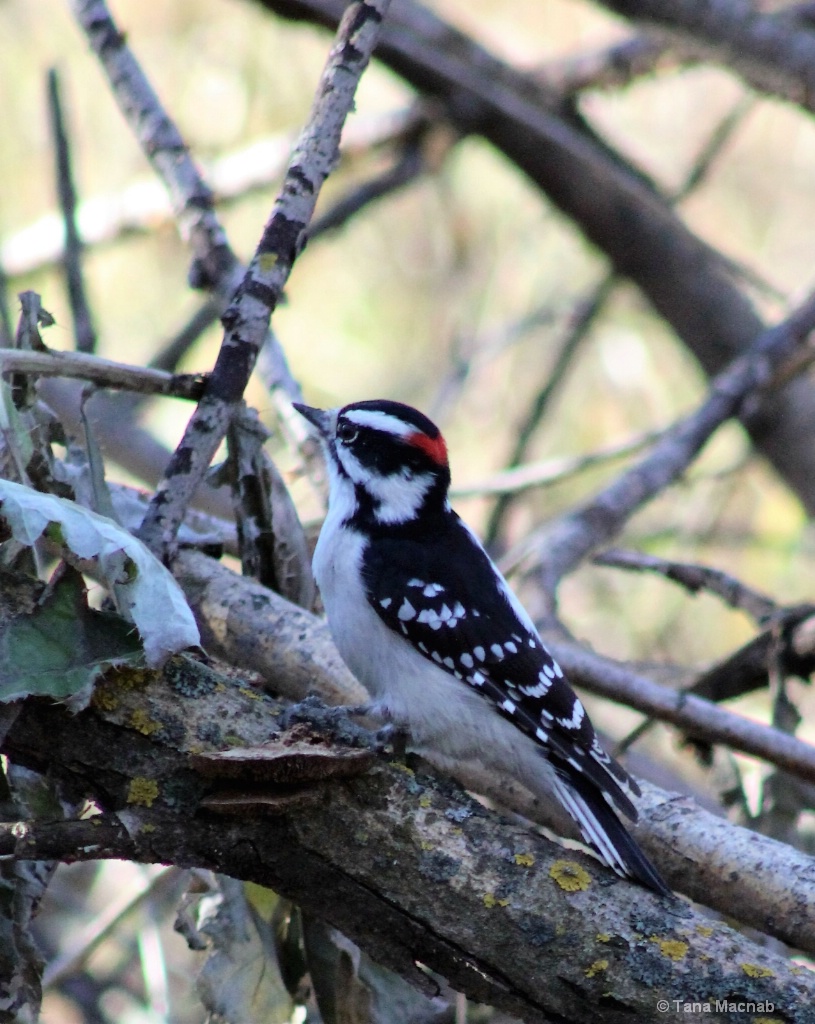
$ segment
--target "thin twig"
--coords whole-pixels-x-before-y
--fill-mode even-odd
[[[51,350],[47,352],[38,352],[8,349],[0,349],[0,373],[16,373],[50,377],[59,377],[85,380],[106,388],[129,390],[145,394],[170,396],[198,401],[203,393],[206,377],[199,374],[173,374],[160,370],[119,363],[81,352],[66,352]]]
[[[734,576],[712,567],[663,559],[646,553],[616,549],[609,549],[592,558],[595,564],[639,572],[654,572],[680,585],[694,594],[705,591],[721,598],[729,607],[747,612],[759,625],[765,623],[779,611],[777,603],[767,596],[751,588]]]
[[[75,344],[78,352],[93,353],[96,348],[97,337],[86,293],[82,268],[83,247],[77,226],[77,199],[72,170],[69,137],[62,107],[60,82],[57,70],[53,68],[48,71],[48,97],[50,120],[55,152],[57,193],[64,227],[65,242],[62,262],[74,327]]]
[[[141,539],[155,552],[165,556],[174,547],[176,534],[192,495],[226,433],[268,331],[270,320],[299,251],[322,184],[336,163],[342,126],[351,108],[356,87],[369,59],[390,0],[355,0],[344,15],[317,90],[312,112],[295,150],[279,196],[238,293],[223,317],[226,332],[210,381],[162,480],[140,531]]]
[[[815,297],[814,293],[785,321],[759,335],[750,351],[713,379],[706,399],[695,411],[682,419],[660,439],[645,457],[587,502],[528,539],[522,548],[539,559],[540,578],[546,593],[553,594],[560,579],[580,562],[592,549],[614,537],[637,510],[677,479],[720,425],[743,410],[747,396],[753,396],[770,381],[777,368],[787,360],[815,326]]]
[[[684,51],[700,60],[718,63],[735,71],[754,89],[793,102],[810,111],[815,111],[815,34],[802,30],[800,23],[793,18],[765,12],[742,0],[719,0],[715,3],[700,3],[696,0],[600,0],[606,7],[641,24],[669,33],[680,42]]]
[[[451,496],[457,498],[484,497],[494,495],[516,495],[532,488],[552,486],[578,474],[589,468],[636,453],[656,442],[662,435],[663,431],[656,431],[581,456],[553,458],[519,466],[501,471],[482,481],[469,485],[451,488]]]
[[[579,349],[611,295],[617,281],[616,273],[608,272],[585,299],[578,303],[567,335],[560,347],[553,366],[549,372],[545,384],[536,395],[517,436],[508,464],[510,470],[519,466],[539,425],[545,414],[553,397],[562,383]],[[507,493],[497,501],[489,519],[485,533],[487,545],[494,543],[512,501],[512,495]]]

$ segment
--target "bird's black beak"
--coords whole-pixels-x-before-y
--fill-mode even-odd
[[[330,430],[330,417],[329,413],[323,410],[298,403],[293,403],[293,407],[316,428],[323,437],[328,437]]]

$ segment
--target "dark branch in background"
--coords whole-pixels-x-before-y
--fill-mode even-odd
[[[65,231],[65,244],[62,264],[73,320],[76,349],[83,353],[94,353],[96,346],[96,332],[87,298],[82,270],[82,257],[83,247],[76,223],[77,200],[72,171],[69,137],[62,108],[59,77],[55,68],[48,71],[48,102],[52,137],[55,151],[57,192]]]
[[[570,330],[561,345],[544,385],[536,395],[517,434],[516,440],[507,464],[511,469],[521,464],[554,396],[564,381],[578,351],[606,304],[617,282],[616,274],[609,273],[578,306],[574,314]],[[513,502],[514,494],[508,493],[497,499],[486,528],[485,538],[488,545],[495,543],[504,520]]]
[[[155,171],[168,190],[181,236],[192,248],[194,260],[189,276],[195,285],[214,289],[225,304],[230,300],[242,277],[240,264],[230,249],[224,232],[214,212],[213,194],[198,171],[176,126],[163,109],[158,98],[126,44],[124,36],[117,28],[103,0],[71,0],[71,7],[78,22],[84,31],[106,74],[113,94]]]
[[[561,384],[581,343],[586,337],[607,303],[618,282],[616,274],[612,272],[606,275],[589,296],[580,305],[572,328],[543,387],[536,396],[519,431],[515,445],[509,459],[509,467],[520,465],[536,432],[548,409],[553,396]],[[686,198],[705,181],[718,157],[747,112],[749,103],[743,101],[736,104],[730,112],[720,121],[699,152],[683,182],[670,199],[674,206]],[[503,521],[513,503],[513,496],[508,494],[496,502],[489,519],[486,535],[488,544],[495,544]]]
[[[780,12],[776,14],[763,13],[746,0],[718,0],[714,3],[691,0],[599,0],[604,6],[632,20],[674,33],[685,51],[695,52],[697,58],[732,68],[754,89],[790,101],[810,111],[815,111],[815,34],[803,23]]]
[[[629,469],[587,503],[553,523],[523,544],[526,551],[535,551],[544,593],[553,595],[561,578],[579,564],[592,549],[614,537],[634,513],[681,474],[719,426],[742,410],[748,398],[756,399],[756,392],[772,383],[773,376],[815,327],[815,296],[811,296],[788,320],[760,334],[750,351],[712,381],[708,397],[698,409],[679,422],[658,441],[645,458]]]
[[[548,62],[537,70],[538,77],[549,87],[567,96],[591,89],[603,90],[622,88],[632,83],[635,79],[650,75],[660,70],[676,68],[694,60],[685,56],[680,43],[657,33],[640,33],[606,47],[575,53]]]
[[[402,0],[391,12],[376,55],[421,92],[439,99],[460,131],[479,133],[518,166],[610,259],[616,271],[632,280],[683,340],[711,376],[751,345],[764,326],[752,305],[735,284],[729,262],[690,231],[642,176],[571,118],[568,123],[557,116],[561,100],[528,75],[512,69],[413,0]],[[815,417],[815,385],[799,378],[754,411],[745,423],[754,442],[810,510],[815,510],[815,448],[799,444]],[[342,0],[260,0],[267,9],[290,18],[333,26],[342,14]]]
[[[775,663],[785,675],[796,675],[806,680],[815,669],[815,608],[809,604],[780,610],[771,623],[748,643],[721,662],[704,672],[691,687],[689,692],[713,701],[726,701],[770,685],[771,668]]]
[[[13,337],[14,337],[7,298],[8,284],[5,272],[2,266],[0,266],[0,348],[10,347],[13,343]]]
[[[393,140],[398,143],[397,157],[392,166],[378,176],[359,185],[338,201],[322,215],[314,219],[307,229],[307,241],[311,242],[319,236],[337,229],[367,206],[400,190],[417,179],[428,170],[428,161],[425,153],[426,139],[434,128],[428,112],[418,106],[413,109],[411,118],[405,122],[400,138]]]
[[[190,421],[152,501],[139,535],[154,552],[164,556],[174,547],[176,534],[193,493],[221,442],[244,391],[269,328],[270,319],[299,252],[322,185],[337,161],[342,126],[351,108],[356,86],[369,60],[389,0],[361,0],[350,5],[343,18],[318,88],[310,119],[297,144],[279,196],[238,292],[223,317],[225,336],[204,395]]]

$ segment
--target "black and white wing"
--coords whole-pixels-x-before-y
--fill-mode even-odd
[[[611,810],[610,804],[634,821],[637,815],[629,794],[640,795],[637,785],[600,745],[586,712],[556,662],[541,641],[528,616],[469,529],[453,515],[432,540],[381,537],[367,549],[362,571],[369,603],[386,625],[409,641],[426,658],[479,692],[505,717],[538,743],[555,770],[559,797],[579,825],[586,841],[619,873],[635,876],[662,893],[669,891]]]

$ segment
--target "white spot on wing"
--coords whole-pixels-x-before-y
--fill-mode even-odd
[[[504,653],[502,647],[498,644],[492,644],[490,648],[491,653],[499,660],[503,659]]]
[[[409,621],[416,617],[416,610],[409,601],[405,598],[397,614],[398,618],[404,622]]]
[[[380,606],[386,610],[392,603],[392,599],[390,597],[380,600]]]
[[[485,649],[480,645],[474,648],[474,652],[475,656],[478,660],[483,662],[485,659]]]
[[[579,700],[575,699],[573,710],[572,714],[570,718],[558,718],[557,721],[563,728],[575,731],[579,729],[586,712]]]
[[[472,668],[474,665],[474,659],[470,654],[465,652],[460,655],[460,660],[463,665],[467,668]]]

